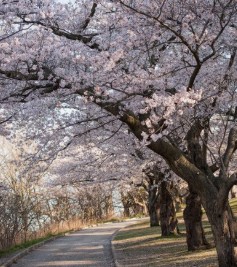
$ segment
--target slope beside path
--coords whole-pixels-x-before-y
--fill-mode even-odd
[[[116,231],[131,224],[135,223],[139,220],[128,220],[128,221],[116,223],[107,223],[91,228],[84,229],[66,236],[58,238],[37,248],[21,258],[17,260],[17,262],[12,264],[13,267],[52,267],[66,266],[70,267],[87,266],[92,266],[111,267],[115,266],[111,244],[111,240]]]

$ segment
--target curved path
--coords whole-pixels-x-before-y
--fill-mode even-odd
[[[139,220],[131,220],[126,222],[116,223],[108,223],[91,228],[82,230],[63,237],[58,238],[36,249],[17,261],[12,267],[62,267],[95,266],[108,267],[115,266],[111,245],[111,240],[114,233],[121,228],[136,222]]]

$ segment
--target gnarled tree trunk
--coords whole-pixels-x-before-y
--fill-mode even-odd
[[[150,227],[159,226],[159,205],[158,188],[155,186],[150,186],[149,190],[148,201],[148,208],[150,220]]]
[[[185,223],[187,238],[187,242],[188,250],[191,251],[202,248],[203,246],[207,246],[209,245],[205,237],[205,235],[202,224],[202,218],[201,201],[200,197],[195,193],[191,190],[186,200],[186,207],[184,210],[183,215]]]
[[[218,199],[215,200],[217,204],[209,203],[209,204],[206,210],[209,221],[211,225],[215,241],[218,258],[219,266],[222,267],[236,267],[237,265],[237,256],[235,252],[234,246],[234,242],[232,232],[231,225],[229,222],[230,217],[227,204],[224,208],[221,208],[221,203],[218,203]]]
[[[162,236],[167,236],[171,234],[178,233],[178,229],[177,226],[178,222],[172,196],[168,188],[169,186],[168,182],[162,180],[161,184],[160,195],[161,193],[160,202],[160,219]]]

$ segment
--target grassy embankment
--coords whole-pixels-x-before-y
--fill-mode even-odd
[[[170,267],[174,266],[187,267],[214,267],[218,266],[217,263],[215,248],[191,252],[187,251],[185,232],[185,226],[182,217],[182,212],[178,213],[179,224],[179,228],[182,234],[166,237],[167,238],[161,237],[160,227],[149,227],[149,221],[130,226],[119,231],[114,240],[113,243],[115,247],[118,263],[125,267],[136,266],[149,266]],[[210,226],[204,216],[204,221],[203,223],[206,236],[209,242],[213,244],[213,240]],[[237,214],[237,198],[230,201],[234,213]]]
[[[50,239],[53,237],[62,236],[67,233],[73,232],[73,231],[82,229],[82,228],[86,227],[100,223],[111,222],[117,222],[122,220],[118,218],[112,218],[107,220],[101,221],[97,221],[97,220],[89,222],[85,224],[84,224],[79,221],[77,223],[73,221],[71,222],[71,226],[68,226],[70,223],[67,224],[67,228],[66,226],[62,226],[61,228],[53,226],[52,226],[48,232],[44,234],[40,233],[41,237],[35,238],[19,244],[14,245],[9,248],[0,250],[0,258],[8,257],[8,255],[10,255],[27,248],[31,247],[31,246]]]
[[[0,251],[0,258],[24,249],[31,247],[31,246],[36,244],[50,239],[50,238],[63,235],[63,233],[61,233],[56,235],[50,234],[48,234],[48,235],[44,237],[31,240],[24,242],[25,243],[15,245],[7,249],[1,250]]]

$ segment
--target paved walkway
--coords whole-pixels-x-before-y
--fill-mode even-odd
[[[43,245],[17,261],[12,267],[70,267],[87,266],[114,267],[115,265],[112,252],[111,243],[111,238],[116,231],[122,228],[138,221],[137,219],[119,223],[109,223],[95,227],[79,231],[64,237],[62,237]]]

